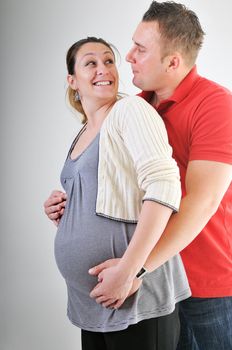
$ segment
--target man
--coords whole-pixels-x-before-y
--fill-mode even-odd
[[[165,2],[159,3],[154,0],[133,35],[134,44],[127,56],[132,68],[134,85],[143,90],[140,95],[152,104],[163,118],[167,129],[170,143],[173,148],[173,155],[180,168],[183,196],[179,212],[172,216],[161,238],[143,266],[149,271],[154,270],[175,254],[180,251],[186,270],[192,292],[192,297],[180,303],[181,334],[178,349],[183,350],[232,349],[232,184],[232,96],[230,92],[217,84],[199,76],[196,69],[195,62],[203,41],[204,33],[196,15],[181,4],[173,2]],[[132,292],[125,290],[124,286],[118,284],[116,276],[109,276],[110,266],[117,264],[117,260],[109,260],[92,269],[89,273],[98,275],[100,282],[90,295],[107,307],[111,301],[111,306],[118,308],[128,295],[137,289],[136,280]],[[62,200],[57,192],[45,204],[45,212],[53,220],[59,219]]]

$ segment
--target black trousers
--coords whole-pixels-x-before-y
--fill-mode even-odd
[[[177,308],[172,314],[165,316],[144,320],[134,325],[130,325],[127,329],[120,331],[108,332],[104,333],[98,332],[94,332],[82,330],[81,337],[82,335],[82,350],[131,350],[129,349],[138,350],[175,350],[177,346],[180,328]]]

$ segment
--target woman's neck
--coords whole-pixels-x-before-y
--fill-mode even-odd
[[[88,108],[87,106],[83,106],[84,109],[87,117],[87,128],[89,131],[92,130],[98,130],[100,129],[102,124],[110,111],[115,103],[116,101],[117,100],[113,100],[105,104],[100,105],[100,103],[97,107],[95,103],[94,106],[88,105]]]

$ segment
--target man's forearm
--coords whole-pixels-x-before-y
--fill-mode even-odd
[[[179,212],[173,215],[170,219],[165,230],[156,245],[151,252],[145,264],[146,268],[150,271],[153,271],[182,250],[192,242],[203,229],[215,211],[215,208],[206,200],[202,202],[199,202],[197,196],[190,195],[182,199]]]
[[[172,216],[160,239],[146,261],[145,266],[150,270],[154,270],[173,256],[178,253],[191,243],[202,230],[217,210],[220,203],[231,182],[232,176],[232,169],[231,165],[212,161],[191,161],[189,163],[185,179],[186,193],[188,194],[182,199],[179,212]]]

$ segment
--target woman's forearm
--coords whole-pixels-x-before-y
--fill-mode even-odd
[[[148,257],[150,253],[160,238],[160,237],[163,232],[172,213],[172,209],[158,203],[151,201],[145,201],[143,204],[138,223],[136,229],[128,247],[121,260],[120,261],[120,266],[123,271],[127,271],[130,278],[134,278],[138,272],[144,264]]]

